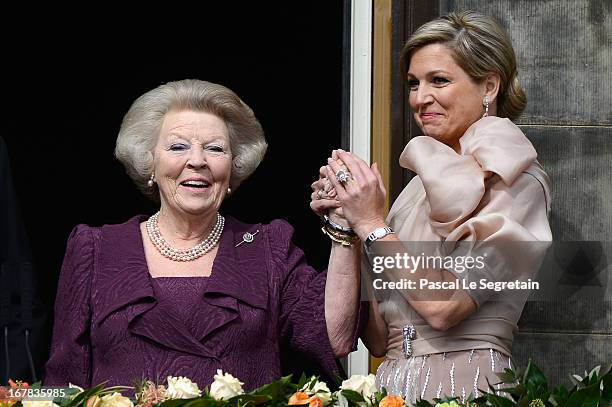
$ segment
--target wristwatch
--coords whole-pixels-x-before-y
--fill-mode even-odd
[[[374,242],[390,234],[396,233],[389,227],[387,226],[385,227],[378,228],[371,232],[366,238],[364,242],[366,249],[369,249]]]

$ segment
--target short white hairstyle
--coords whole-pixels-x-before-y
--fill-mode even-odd
[[[134,101],[123,119],[116,143],[115,156],[124,166],[128,174],[143,193],[155,200],[159,200],[159,192],[156,186],[150,188],[147,184],[153,171],[153,151],[157,143],[164,117],[170,111],[186,110],[211,113],[223,120],[228,128],[230,146],[233,158],[230,185],[234,190],[249,176],[253,173],[265,155],[267,147],[262,127],[251,109],[231,90],[221,85],[199,80],[187,79],[164,84],[144,94]]]

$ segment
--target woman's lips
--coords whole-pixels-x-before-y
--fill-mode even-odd
[[[204,187],[194,187],[180,184],[179,187],[184,189],[189,192],[193,194],[203,194],[207,192],[210,188],[210,186]]]
[[[441,115],[437,113],[420,113],[419,115],[420,119],[424,122],[433,120],[437,119]]]

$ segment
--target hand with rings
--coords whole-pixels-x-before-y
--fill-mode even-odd
[[[319,170],[319,179],[311,184],[312,190],[310,207],[318,216],[328,215],[333,219],[344,226],[348,226],[348,224],[344,218],[342,213],[342,209],[337,199],[337,194],[329,179],[327,179],[327,171],[326,166],[322,166]],[[337,155],[334,150],[330,159],[337,159]]]
[[[327,162],[325,178],[330,181],[337,195],[337,199],[342,207],[344,217],[362,240],[374,229],[385,225],[384,220],[386,193],[376,162],[370,166],[364,161],[352,153],[341,150],[337,150]]]
[[[350,178],[350,173],[344,169],[340,168],[335,174],[336,180],[341,183],[346,183]]]
[[[326,167],[324,166],[320,168],[319,179],[311,184],[312,191],[311,196],[311,202],[310,204],[311,208],[317,215],[322,216],[334,210],[341,210],[339,202],[337,200],[337,195],[330,181],[325,177]]]

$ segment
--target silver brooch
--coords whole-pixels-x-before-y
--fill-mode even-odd
[[[259,230],[257,230],[253,233],[245,232],[242,237],[243,240],[234,246],[237,247],[243,244],[244,243],[250,243],[254,241],[254,236],[259,233]]]
[[[407,325],[402,328],[403,340],[403,345],[402,347],[405,358],[409,358],[412,354],[412,340],[416,338],[416,331],[414,325]]]

